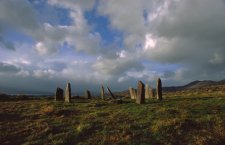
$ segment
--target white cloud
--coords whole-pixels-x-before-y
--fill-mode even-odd
[[[97,52],[100,50],[101,44],[100,46],[101,40],[101,36],[96,32],[90,32],[91,30],[88,25],[83,15],[82,9],[78,8],[76,9],[71,9],[70,12],[70,16],[73,21],[72,25],[68,26],[63,26],[59,25],[57,26],[53,26],[48,23],[44,23],[43,26],[43,32],[34,36],[35,37],[41,41],[36,43],[36,50],[41,54],[53,54],[57,52],[59,48],[63,46],[64,43],[67,43],[70,47],[74,47],[76,51],[84,51],[84,52],[92,54]]]
[[[39,42],[35,45],[35,49],[39,54],[44,55],[49,53],[49,52],[48,48],[43,44],[45,43]]]
[[[146,81],[152,81],[159,77],[166,81],[176,81],[191,80],[201,78],[214,79],[218,79],[224,76],[225,55],[225,6],[224,1],[220,0],[215,1],[207,0],[162,0],[158,1],[148,0],[125,0],[121,1],[109,0],[90,1],[86,0],[48,0],[48,4],[54,7],[59,7],[65,9],[69,13],[68,17],[72,22],[66,25],[46,23],[41,22],[37,16],[35,10],[28,1],[22,0],[19,3],[11,0],[2,0],[0,3],[0,47],[1,51],[0,56],[0,62],[5,63],[1,65],[5,70],[12,71],[16,77],[23,77],[27,79],[33,75],[35,81],[47,79],[55,83],[56,80],[60,82],[71,81],[82,84],[95,84],[112,82],[112,85],[117,86],[116,83],[129,85],[138,79]],[[103,45],[103,39],[98,30],[94,30],[85,17],[84,12],[93,8],[96,3],[97,15],[104,16],[109,20],[109,29],[118,31],[123,35],[121,47],[113,43],[107,46]],[[10,30],[14,30],[24,34],[33,40],[25,45],[20,42],[12,44],[16,51],[6,51],[1,48],[12,45],[4,35]],[[171,66],[171,70],[161,69],[167,65]],[[150,65],[143,65],[146,63],[155,63],[154,67]],[[7,73],[1,71],[2,75]]]
[[[19,77],[21,77],[25,78],[30,76],[30,72],[26,70],[22,70],[17,73],[15,74]]]
[[[152,34],[146,34],[145,37],[145,41],[144,50],[153,49],[155,48],[157,41],[157,40],[152,37]]]
[[[33,72],[33,76],[39,78],[53,78],[56,73],[54,70],[50,69],[45,69],[47,70],[34,70]]]
[[[142,64],[138,61],[136,57],[131,57],[133,56],[127,57],[122,57],[118,56],[120,57],[108,58],[104,58],[96,61],[92,66],[94,70],[99,72],[105,75],[120,75],[124,73],[128,70],[133,68],[134,69],[143,69],[143,68]]]
[[[116,53],[118,57],[123,58],[127,57],[126,51],[124,50],[121,51]]]

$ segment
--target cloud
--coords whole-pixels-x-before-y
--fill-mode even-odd
[[[16,73],[20,71],[21,69],[14,65],[8,64],[9,63],[0,62],[0,73]]]
[[[213,73],[224,72],[224,67],[221,66],[225,65],[223,54],[225,53],[225,42],[223,38],[225,38],[225,3],[221,0],[216,1],[204,0],[193,1],[191,0],[173,0],[151,1],[147,2],[143,0],[139,1],[130,1],[116,2],[108,0],[110,1],[101,1],[98,9],[99,15],[108,16],[110,20],[111,27],[119,30],[124,33],[124,41],[125,47],[132,50],[134,54],[143,51],[137,61],[143,60],[143,58],[160,65],[167,64],[177,64],[181,66],[180,68],[176,68],[171,75],[170,79],[183,81],[182,80],[190,81],[197,78],[206,79],[219,79],[218,75],[210,75]],[[142,46],[137,49],[133,49],[138,47],[136,46]],[[142,70],[137,74],[142,74]],[[186,69],[182,69],[185,65]]]
[[[139,62],[137,58],[129,56],[125,56],[125,51],[123,51],[119,53],[119,56],[115,56],[111,58],[103,58],[96,61],[92,66],[94,70],[106,75],[120,75],[124,73],[128,70],[133,69],[141,70],[143,69],[143,65]]]
[[[53,76],[57,73],[55,71],[51,69],[46,69],[48,70],[34,70],[33,73],[34,76],[40,78],[50,78],[55,77]]]
[[[147,29],[146,28],[145,24],[144,11],[144,6],[145,4],[143,0],[139,1],[131,0],[133,1],[128,0],[124,0],[122,1],[116,2],[112,0],[104,1],[105,0],[100,0],[98,10],[99,15],[107,16],[110,20],[111,27],[118,30],[123,32],[125,36],[125,43],[127,47],[135,47],[136,44],[138,44],[142,43],[143,35]],[[147,2],[150,3],[152,2]]]
[[[66,8],[74,9],[74,8],[78,7],[85,10],[91,9],[94,5],[95,4],[95,0],[90,0],[92,1],[86,0],[75,0],[77,1],[71,0],[62,0],[64,1],[60,0],[48,0],[48,3],[52,5],[58,6]]]
[[[221,53],[215,52],[212,59],[209,60],[210,63],[215,64],[224,64],[225,62],[225,56],[224,56],[222,51]]]
[[[60,10],[65,12],[64,19],[71,21],[68,23],[60,23],[57,21],[53,24],[51,20],[43,20],[42,16],[36,14],[41,10],[37,8],[29,1],[23,0],[16,2],[12,0],[2,0],[0,3],[0,46],[1,51],[0,55],[1,67],[1,78],[6,77],[7,71],[13,72],[11,76],[18,77],[20,81],[25,80],[31,85],[31,82],[45,83],[54,86],[55,84],[64,85],[67,81],[71,81],[80,89],[88,87],[97,88],[98,84],[104,83],[109,85],[113,88],[119,89],[126,88],[130,85],[136,85],[136,81],[139,79],[145,82],[155,82],[156,77],[161,77],[164,84],[179,84],[188,82],[197,79],[224,79],[225,71],[224,67],[225,63],[225,26],[225,2],[222,0],[213,1],[209,0],[165,0],[156,1],[152,0],[125,0],[121,1],[107,0],[90,1],[78,0],[48,0],[45,6],[50,7],[56,11]],[[115,31],[121,34],[120,43],[110,40],[107,35],[92,26],[97,25],[101,22],[102,17],[108,20],[109,31]],[[30,40],[25,40],[15,41],[18,39],[10,36],[13,31],[24,34]],[[93,20],[98,22],[89,23],[89,18],[85,14],[92,11],[96,12]],[[48,14],[50,19],[52,15],[55,19],[56,14],[52,14]],[[10,49],[15,51],[8,51],[4,48]],[[33,3],[37,4],[38,0]]]
[[[0,37],[1,35],[0,41],[3,46],[7,48],[14,49],[14,44],[8,41],[4,38],[6,33],[8,33],[10,29],[14,29],[20,33],[27,35],[29,37],[31,37],[36,44],[34,44],[34,49],[41,55],[51,55],[57,53],[60,48],[66,43],[72,47],[77,51],[83,51],[90,54],[98,52],[100,48],[101,38],[98,32],[92,32],[83,15],[84,10],[93,6],[93,3],[89,5],[85,5],[88,3],[81,1],[75,1],[77,2],[67,0],[67,1],[60,2],[62,1],[50,0],[49,4],[56,6],[63,7],[67,9],[68,7],[69,14],[68,18],[71,18],[71,25],[63,25],[57,24],[53,25],[47,22],[42,23],[39,18],[36,11],[28,1],[24,0],[19,2],[15,2],[11,0],[4,0],[0,2]]]
[[[60,26],[62,25],[54,26],[50,25],[52,24],[46,23],[44,24],[44,28],[43,32],[35,36],[39,42],[36,43],[35,48],[40,54],[52,54],[57,52],[60,47],[63,47],[64,43],[66,43],[71,47],[75,48],[76,51],[83,51],[87,53],[92,54],[97,53],[101,48],[101,37],[98,32],[91,32],[91,30],[86,21],[80,8],[75,8],[77,9],[71,9],[70,12],[70,17],[73,21],[72,25],[68,26]]]
[[[3,23],[4,28],[9,29],[8,24],[11,26],[15,27],[25,32],[34,30],[38,28],[39,27],[39,23],[36,16],[35,12],[27,0],[16,1],[12,0],[1,0],[0,5],[0,22]]]
[[[34,30],[39,29],[39,24],[37,18],[36,20],[36,15],[34,10],[32,8],[28,1],[24,0],[19,1],[9,0],[1,0],[0,3],[0,46],[11,50],[16,50],[12,41],[8,41],[5,37],[5,36],[8,32],[12,30],[12,26],[17,32],[18,30],[21,31],[23,33],[27,33],[31,34],[33,31]]]

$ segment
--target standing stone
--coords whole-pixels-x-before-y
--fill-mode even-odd
[[[92,99],[91,94],[89,90],[86,90],[85,95],[86,100],[87,99],[91,99],[91,97]]]
[[[70,83],[68,83],[66,88],[65,95],[65,102],[69,102],[70,104],[71,100],[71,87]]]
[[[136,92],[134,88],[130,87],[129,90],[131,98],[132,99],[136,99]]]
[[[63,100],[63,93],[64,93],[63,89],[59,88],[56,89],[55,97],[55,101],[58,101]]]
[[[149,89],[150,97],[153,98],[155,97],[153,88],[150,87]]]
[[[138,81],[137,94],[136,102],[137,104],[141,104],[145,103],[145,85],[140,81]]]
[[[108,86],[107,88],[108,92],[109,92],[111,97],[114,99],[116,99],[116,98],[109,88]]]
[[[137,97],[137,89],[135,89],[133,90],[135,98],[136,100]]]
[[[129,89],[130,95],[131,100],[132,99],[136,99],[134,95],[134,88],[130,87]]]
[[[102,84],[100,92],[101,99],[104,99],[104,86]]]
[[[162,100],[162,86],[161,79],[159,78],[157,79],[157,83],[156,90],[157,100]]]
[[[145,99],[150,99],[150,89],[147,83],[145,86]]]

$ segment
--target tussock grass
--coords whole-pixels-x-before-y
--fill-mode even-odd
[[[219,145],[225,143],[225,96],[209,96],[201,95],[197,96],[185,95],[172,96],[167,94],[166,98],[161,103],[154,99],[146,100],[145,104],[141,105],[135,104],[134,100],[125,99],[123,104],[115,104],[99,99],[86,100],[82,99],[74,99],[72,103],[56,102],[52,100],[43,99],[35,100],[20,100],[0,102],[0,142],[5,145],[14,144],[25,144],[30,145],[35,144],[51,144],[55,145],[72,144],[126,144],[167,145],[171,144],[180,145]]]

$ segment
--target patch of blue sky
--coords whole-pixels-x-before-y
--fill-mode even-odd
[[[143,16],[145,24],[146,27],[148,24],[148,14],[147,10],[144,10],[143,12]]]
[[[48,5],[46,0],[29,0],[36,12],[37,12],[38,18],[42,23],[48,23],[54,26],[55,25],[67,25],[67,26],[72,24],[73,22],[69,15],[69,10],[64,8]]]
[[[103,44],[105,45],[109,45],[113,43],[116,43],[118,47],[123,47],[123,33],[117,30],[111,28],[110,25],[110,20],[105,16],[100,16],[97,12],[97,5],[95,5],[92,10],[88,11],[85,12],[84,15],[87,20],[88,24],[93,28],[92,31],[94,32],[98,32],[101,36],[103,40]]]
[[[8,41],[12,41],[14,44],[15,42],[22,43],[32,43],[35,41],[32,39],[33,38],[29,36],[24,33],[18,31],[12,27],[10,28],[12,29],[10,29],[5,32],[4,33],[4,39]]]

